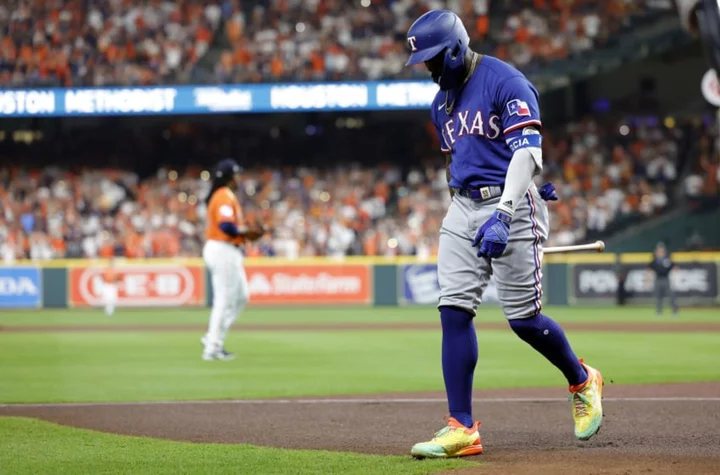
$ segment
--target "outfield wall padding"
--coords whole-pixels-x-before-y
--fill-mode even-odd
[[[267,258],[246,260],[246,269],[251,293],[250,306],[273,305],[300,306],[317,305],[436,306],[438,293],[436,261],[411,258],[370,258],[352,257],[341,261],[321,258],[303,258],[291,261]],[[543,271],[543,300],[546,306],[616,304],[619,282],[624,281],[629,304],[649,304],[653,302],[653,283],[647,268],[651,254],[575,254],[546,256]],[[120,306],[150,307],[157,306],[210,306],[212,302],[212,288],[209,274],[201,259],[116,261],[120,273]],[[38,284],[42,297],[39,303],[46,308],[96,306],[100,303],[103,261],[66,260],[6,266],[3,274],[5,294],[0,294],[0,307],[9,308],[31,307],[19,292],[33,287],[27,285],[27,268],[39,268],[41,273]],[[677,253],[672,256],[678,267],[671,279],[681,305],[720,306],[720,253]],[[495,304],[492,284],[485,299],[488,304]]]

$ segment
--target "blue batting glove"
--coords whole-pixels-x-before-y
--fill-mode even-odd
[[[557,201],[558,199],[556,192],[555,186],[550,182],[543,184],[539,189],[539,193],[542,199],[546,201]]]
[[[477,257],[485,257],[486,259],[499,258],[504,252],[507,246],[509,235],[511,216],[497,209],[490,218],[481,227],[478,231],[472,245],[474,247],[480,246],[477,253]]]

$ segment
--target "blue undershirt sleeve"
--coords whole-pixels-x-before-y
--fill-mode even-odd
[[[223,222],[219,224],[219,226],[220,230],[229,236],[234,238],[238,236],[239,235],[239,231],[236,224],[231,222]]]

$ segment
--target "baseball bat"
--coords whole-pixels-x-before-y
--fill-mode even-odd
[[[605,243],[599,239],[598,241],[589,244],[575,245],[566,246],[548,247],[543,249],[543,254],[549,254],[564,253],[573,252],[592,251],[603,252],[605,249]]]

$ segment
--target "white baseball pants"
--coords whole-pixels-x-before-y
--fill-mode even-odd
[[[241,250],[229,243],[221,241],[209,240],[203,247],[203,258],[210,272],[213,292],[213,300],[208,329],[204,339],[206,353],[222,349],[228,330],[249,301],[249,292],[247,278],[244,268],[244,260]]]

